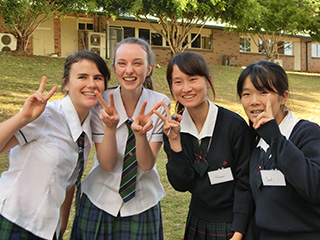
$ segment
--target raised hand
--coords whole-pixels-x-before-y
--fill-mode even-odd
[[[47,79],[44,75],[43,77],[38,90],[33,94],[29,96],[25,102],[22,110],[21,111],[22,116],[27,123],[28,123],[34,120],[41,115],[41,114],[44,110],[46,106],[47,101],[50,99],[55,92],[57,88],[55,85],[44,97],[43,94],[44,92]]]
[[[145,101],[142,105],[140,111],[138,115],[135,119],[131,126],[132,129],[135,134],[137,133],[144,134],[153,128],[153,123],[151,119],[150,118],[151,116],[157,108],[158,109],[161,105],[161,103],[156,104],[147,114],[145,114],[145,110],[147,103],[147,101]]]
[[[172,117],[169,109],[167,105],[163,102],[161,103],[165,110],[167,116],[162,115],[162,114],[155,110],[154,111],[155,114],[159,116],[160,119],[164,122],[163,131],[170,139],[175,139],[180,136],[180,128],[181,130],[180,123],[177,121],[172,119]]]
[[[274,118],[271,101],[270,96],[270,92],[267,96],[267,100],[265,110],[259,114],[253,122],[253,128],[256,129],[257,129],[262,125],[273,119],[275,119]]]
[[[109,96],[110,101],[110,105],[108,106],[106,102],[104,100],[100,92],[96,91],[94,92],[98,98],[99,101],[103,108],[100,112],[100,116],[99,114],[100,119],[104,122],[107,127],[111,129],[116,129],[117,125],[119,121],[119,116],[114,104],[114,102],[113,93],[111,92]]]

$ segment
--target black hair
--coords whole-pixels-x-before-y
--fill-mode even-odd
[[[173,57],[170,61],[167,67],[167,71],[166,75],[168,84],[169,85],[171,93],[173,97],[174,95],[172,91],[172,78],[173,66],[176,65],[180,70],[181,71],[187,75],[192,76],[200,76],[205,77],[209,84],[215,97],[215,93],[213,85],[211,81],[209,67],[204,58],[200,55],[194,52],[190,51],[186,51],[178,54],[174,56]],[[175,109],[177,113],[181,113],[184,109],[184,107],[181,103],[177,101],[176,104],[176,109]]]

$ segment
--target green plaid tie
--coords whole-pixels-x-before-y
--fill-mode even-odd
[[[78,147],[79,156],[78,159],[78,165],[77,163],[78,169],[78,174],[77,179],[75,184],[76,186],[76,200],[75,198],[76,214],[80,213],[79,212],[80,199],[81,191],[81,178],[83,173],[84,167],[84,140],[85,134],[86,133],[82,132],[77,141]]]
[[[195,170],[199,173],[200,177],[201,175],[202,177],[207,170],[209,165],[207,161],[207,157],[208,147],[210,141],[210,137],[206,137],[202,139],[200,145],[197,138],[193,137],[193,141],[194,155],[195,159],[194,162],[194,166]]]
[[[131,126],[132,121],[127,119],[126,124],[128,131],[128,135],[124,157],[123,168],[120,186],[119,192],[124,202],[127,202],[135,196],[136,182],[137,169],[136,152],[136,145],[135,136],[132,131]]]

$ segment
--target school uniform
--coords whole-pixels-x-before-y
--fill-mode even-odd
[[[9,169],[2,173],[0,180],[0,214],[3,222],[7,224],[0,224],[0,239],[17,239],[19,235],[15,235],[14,231],[10,232],[17,225],[34,236],[45,239],[52,239],[59,224],[60,208],[65,198],[66,189],[72,186],[76,180],[77,176],[78,147],[76,142],[83,130],[86,134],[84,152],[85,165],[90,149],[92,136],[89,117],[87,117],[82,126],[75,108],[68,95],[64,99],[51,102],[48,102],[44,112],[36,119],[14,134],[20,144],[10,150],[9,159]],[[12,226],[8,226],[11,222]]]
[[[249,129],[245,121],[238,115],[224,108],[215,105],[208,100],[210,104],[206,120],[200,133],[199,134],[186,108],[182,114],[181,127],[181,138],[182,152],[176,152],[172,150],[167,137],[164,138],[164,148],[168,158],[168,162],[166,166],[168,178],[172,186],[178,191],[184,192],[188,190],[191,194],[191,200],[184,239],[230,239],[234,230],[245,234],[247,226],[252,214],[253,203],[250,190],[248,173],[250,153],[253,142]],[[210,138],[207,150],[203,157],[208,164],[206,170],[202,172],[197,170],[197,163],[202,161],[197,155],[194,145],[195,140],[201,142],[208,137]],[[227,178],[221,177],[222,182],[216,181],[220,176],[220,171],[227,171],[226,174],[231,174],[232,178]]]
[[[317,124],[304,120],[297,119],[289,111],[286,116],[279,125],[275,119],[268,122],[259,128],[257,132],[261,138],[251,157],[250,170],[250,182],[254,199],[256,206],[256,211],[255,215],[257,226],[261,229],[260,240],[283,240],[287,239],[300,240],[316,240],[320,239],[320,144],[320,129]],[[268,152],[263,162],[259,156],[261,153]],[[280,171],[282,178],[274,175],[270,175]]]
[[[82,183],[83,195],[81,202],[79,216],[76,216],[73,227],[71,238],[76,239],[161,239],[162,231],[162,226],[161,213],[159,201],[166,195],[155,166],[150,171],[142,171],[138,166],[137,175],[135,197],[127,202],[123,201],[119,193],[119,189],[120,185],[126,141],[128,134],[128,130],[125,122],[128,118],[121,98],[120,86],[114,90],[112,89],[106,91],[103,96],[107,103],[112,90],[114,97],[114,103],[120,119],[116,130],[116,134],[118,158],[117,164],[112,172],[105,171],[100,167],[96,155],[94,167]],[[136,118],[144,101],[147,101],[146,113],[150,111],[156,104],[163,101],[170,107],[170,101],[165,95],[143,88],[142,92],[132,117],[132,121]],[[102,107],[99,103],[92,110],[92,120],[93,140],[98,143],[101,143],[104,135],[104,126],[98,115]],[[153,128],[145,134],[149,142],[162,142],[162,136],[163,122],[155,113],[151,117],[153,124]],[[139,227],[139,229],[130,228],[132,219]],[[144,218],[149,210],[150,219],[148,224]],[[140,229],[153,225],[157,225],[152,228],[154,230]],[[160,113],[165,114],[164,107],[159,108]],[[118,222],[127,222],[119,225]]]

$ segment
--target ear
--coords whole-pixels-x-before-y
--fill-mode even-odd
[[[207,89],[210,89],[211,87],[210,83],[209,82],[210,79],[210,82],[212,82],[212,77],[210,74],[209,79],[209,80],[206,81]]]
[[[283,95],[282,94],[280,101],[282,102],[279,104],[284,105],[285,104],[287,100],[289,95],[289,91],[287,90],[286,90]]]
[[[148,65],[147,72],[146,76],[149,76],[152,71],[153,67],[153,65],[152,63],[149,67]]]
[[[65,77],[63,80],[64,84],[64,88],[67,93],[69,91],[68,84],[66,81]]]

